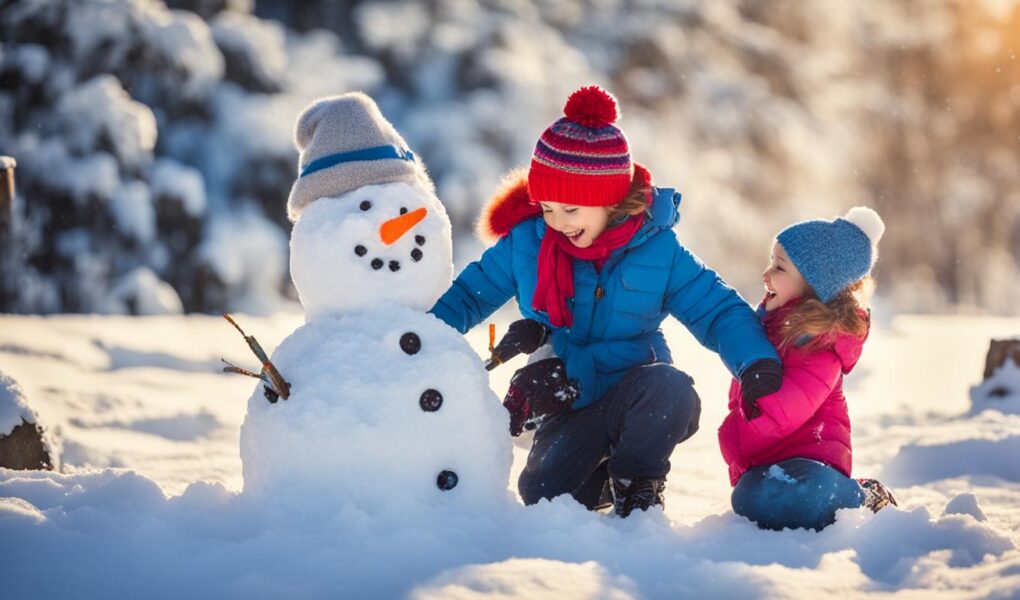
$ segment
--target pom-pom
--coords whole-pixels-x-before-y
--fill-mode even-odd
[[[569,120],[589,128],[598,129],[603,128],[614,123],[618,117],[617,103],[613,96],[601,88],[595,85],[582,87],[570,95],[564,108],[564,114]]]
[[[844,219],[853,224],[863,231],[870,241],[873,246],[877,245],[885,230],[885,225],[878,213],[870,208],[862,206],[850,208]]]

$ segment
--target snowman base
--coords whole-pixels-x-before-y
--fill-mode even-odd
[[[317,319],[302,326],[282,342],[271,359],[292,385],[289,401],[268,404],[261,385],[252,394],[240,436],[245,494],[294,500],[301,497],[332,505],[352,505],[372,513],[413,506],[464,510],[506,502],[510,496],[507,486],[512,458],[511,443],[505,432],[506,413],[488,384],[482,361],[459,333],[432,316],[400,305],[382,305],[375,310]]]

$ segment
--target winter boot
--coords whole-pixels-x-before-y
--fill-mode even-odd
[[[873,479],[862,478],[857,480],[865,496],[863,505],[876,513],[883,508],[890,504],[894,506],[899,506],[891,492],[877,480]]]
[[[632,480],[613,477],[610,484],[615,512],[620,518],[627,518],[633,510],[638,509],[644,511],[653,506],[664,506],[664,499],[663,494],[665,487],[665,481],[660,479],[654,479],[636,478]]]

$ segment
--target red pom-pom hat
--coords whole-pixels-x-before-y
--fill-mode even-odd
[[[597,86],[585,86],[570,95],[564,109],[565,116],[554,123],[541,135],[534,152],[528,174],[528,192],[532,202],[548,201],[587,206],[610,206],[622,201],[629,192],[634,170],[627,140],[623,132],[613,124],[618,117],[617,103],[611,94]]]

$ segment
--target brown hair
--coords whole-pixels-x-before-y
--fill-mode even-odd
[[[610,223],[622,216],[626,215],[631,216],[640,214],[646,211],[650,203],[651,186],[637,177],[634,177],[630,190],[625,198],[613,206],[608,207],[609,217]]]
[[[781,350],[807,336],[812,339],[806,346],[810,348],[821,342],[831,333],[846,333],[863,338],[868,332],[870,321],[868,314],[864,312],[875,286],[875,280],[869,275],[847,287],[828,303],[824,303],[810,290],[806,292],[803,301],[786,316],[781,331],[781,342],[779,346]]]

